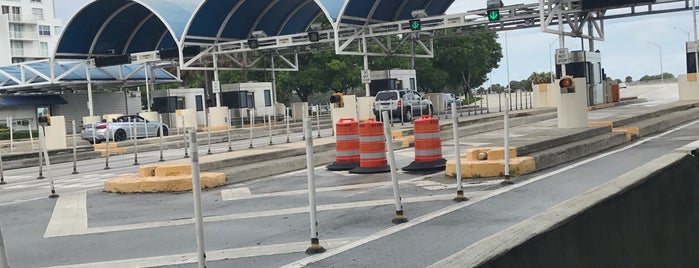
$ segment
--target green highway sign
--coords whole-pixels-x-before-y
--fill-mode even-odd
[[[499,10],[495,9],[496,10],[488,10],[488,13],[487,13],[489,21],[497,21],[499,20],[501,16]]]
[[[411,30],[416,31],[422,30],[421,29],[421,21],[418,19],[412,19],[414,20],[410,20],[409,22]]]

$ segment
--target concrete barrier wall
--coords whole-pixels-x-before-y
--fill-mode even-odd
[[[432,267],[647,267],[699,267],[699,179],[699,158],[693,157],[684,152],[675,152],[657,159],[606,184],[554,207],[545,212],[474,244],[464,250],[433,265]]]

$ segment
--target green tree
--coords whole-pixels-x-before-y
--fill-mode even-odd
[[[461,87],[464,94],[471,97],[471,89],[482,85],[487,79],[487,74],[499,66],[499,62],[503,57],[500,44],[496,40],[497,35],[494,33],[481,33],[441,39],[435,41],[435,51],[434,66],[439,69],[445,71],[448,75],[447,85],[454,88]]]
[[[630,76],[626,76],[625,81],[626,83],[630,83],[633,82],[633,78]]]

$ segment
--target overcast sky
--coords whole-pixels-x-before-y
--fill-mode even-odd
[[[595,44],[595,48],[600,50],[602,54],[602,63],[609,77],[623,79],[628,75],[632,76],[635,80],[646,74],[659,74],[661,69],[659,49],[648,42],[653,42],[659,45],[662,51],[662,66],[664,71],[675,74],[686,73],[685,52],[685,43],[687,39],[687,35],[684,31],[692,33],[690,38],[694,39],[691,11],[658,15],[644,16],[623,19],[609,20],[605,22],[606,40]],[[538,29],[531,29],[514,31],[508,34],[508,49],[511,80],[520,80],[525,79],[533,72],[538,72],[550,70],[550,44],[554,43],[553,48],[557,48],[556,35],[543,33]],[[63,19],[64,24],[68,23],[70,18],[83,6],[92,0],[55,0],[57,17]],[[456,0],[447,13],[459,13],[484,8],[486,0]],[[493,83],[507,84],[506,62],[504,57],[500,68],[494,71],[491,76]],[[580,40],[567,38],[566,43],[571,50],[580,50]],[[538,2],[530,0],[502,0],[507,5]],[[500,41],[504,48],[504,34],[500,33]]]

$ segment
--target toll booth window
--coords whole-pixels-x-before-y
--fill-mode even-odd
[[[271,90],[264,90],[265,106],[268,107],[272,106]]]
[[[196,95],[196,111],[204,111],[203,98],[201,95]]]

